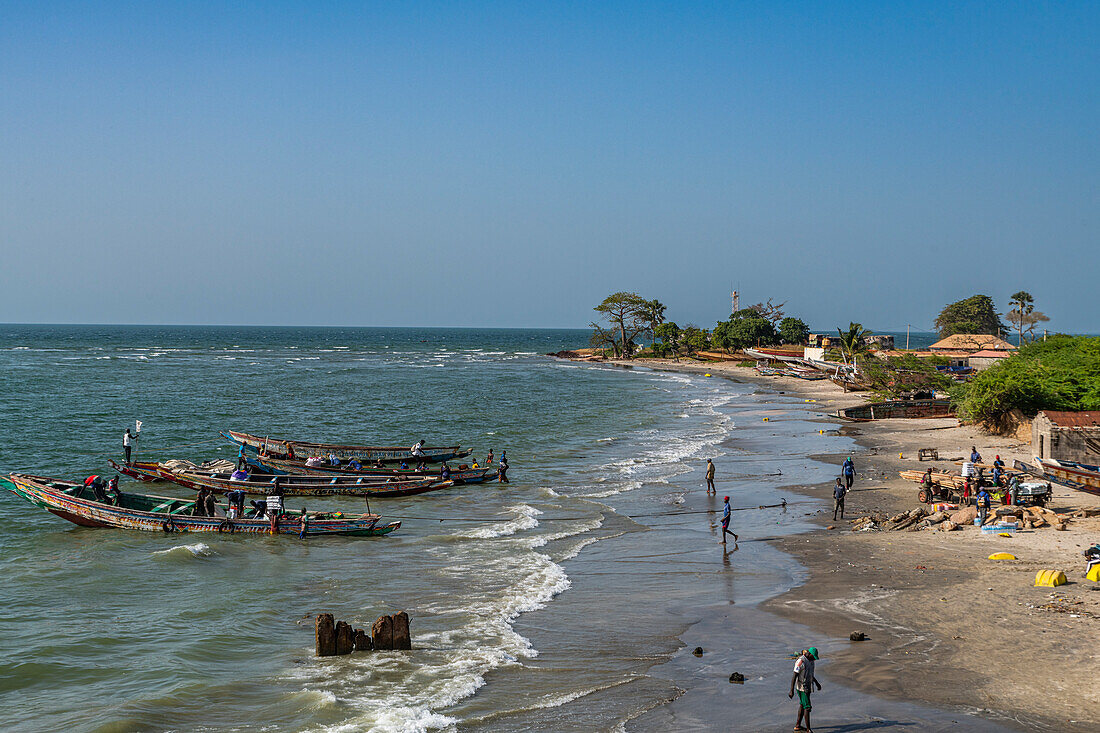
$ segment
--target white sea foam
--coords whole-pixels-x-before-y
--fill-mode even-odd
[[[532,528],[539,524],[535,517],[543,513],[539,510],[525,504],[507,508],[511,511],[517,512],[518,516],[510,520],[475,529],[457,536],[470,538],[487,539],[511,535],[524,530]]]
[[[195,557],[212,557],[218,554],[209,546],[202,542],[192,544],[175,546],[167,549],[153,552],[154,555],[169,556],[174,556],[190,554]]]

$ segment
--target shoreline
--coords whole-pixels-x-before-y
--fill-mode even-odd
[[[811,629],[830,647],[829,663],[820,668],[823,679],[890,701],[928,704],[941,711],[980,716],[983,720],[1019,729],[1096,730],[1100,697],[1087,682],[1100,672],[1100,656],[1089,647],[1100,626],[1100,593],[1089,593],[1095,585],[1083,579],[1080,552],[1100,534],[1100,518],[1074,519],[1064,533],[1047,528],[1021,532],[1011,538],[982,536],[973,526],[953,532],[850,532],[850,520],[874,511],[893,514],[916,507],[916,485],[899,478],[898,471],[936,466],[956,468],[951,460],[974,444],[982,454],[1000,454],[1011,466],[1012,458],[1030,459],[1029,446],[1012,437],[989,435],[972,426],[961,426],[952,418],[844,423],[839,430],[858,444],[856,480],[847,501],[845,522],[819,510],[814,531],[768,541],[797,560],[808,571],[806,581],[758,605],[760,610]],[[607,364],[728,378],[819,403],[826,419],[838,409],[870,401],[859,393],[847,393],[830,382],[758,375],[734,362],[688,363],[644,359]],[[1096,498],[1056,485],[1052,509],[1100,508]],[[1064,570],[1071,583],[1057,588],[1032,588],[1035,571],[1048,568]],[[790,490],[831,504],[829,483],[812,486],[790,486]],[[919,447],[939,447],[941,461],[919,463],[915,458]],[[987,554],[1006,550],[1016,554],[1017,561],[988,561]],[[822,453],[808,458],[838,465],[842,458]],[[865,631],[869,640],[856,643],[847,638],[852,631]]]

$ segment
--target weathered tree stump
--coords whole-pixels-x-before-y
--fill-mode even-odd
[[[336,652],[337,655],[343,655],[350,654],[354,648],[354,633],[352,627],[344,621],[340,621],[335,624]]]
[[[322,613],[317,615],[315,627],[316,647],[316,655],[320,657],[323,656],[332,656],[337,654],[337,646],[333,615],[329,613]]]
[[[354,629],[354,651],[369,651],[373,650],[373,643],[371,637],[362,630],[360,629]]]
[[[390,616],[381,616],[372,624],[372,641],[374,650],[393,650],[393,618]]]
[[[393,649],[398,650],[411,650],[411,644],[410,623],[408,613],[403,611],[392,616],[392,629]]]

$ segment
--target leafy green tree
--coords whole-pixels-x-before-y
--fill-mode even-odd
[[[790,317],[780,320],[778,327],[778,334],[784,343],[791,344],[804,344],[808,339],[810,332],[809,328],[801,319]]]
[[[946,305],[933,323],[942,339],[957,333],[999,335],[1008,329],[1002,322],[991,298],[985,295],[974,295],[969,298]]]
[[[1027,291],[1020,291],[1012,295],[1010,302],[1011,308],[1006,315],[1007,320],[1018,330],[1018,345],[1023,345],[1026,333],[1029,340],[1034,340],[1034,331],[1036,324],[1050,320],[1044,313],[1035,310],[1033,297]]]
[[[850,322],[847,331],[838,327],[839,340],[842,353],[846,361],[850,361],[854,363],[856,355],[866,351],[866,340],[872,333],[870,330],[864,329],[860,323]]]
[[[681,330],[675,322],[670,321],[661,323],[654,328],[654,337],[662,342],[654,345],[654,349],[659,355],[666,356],[670,355],[678,357],[678,351],[680,344]]]
[[[680,337],[680,343],[685,350],[689,353],[711,349],[711,340],[707,331],[689,323],[682,331]]]
[[[731,352],[745,348],[776,343],[778,337],[772,322],[766,318],[754,306],[734,312],[727,321],[718,323],[714,329],[712,341],[716,347]]]
[[[606,297],[595,309],[610,323],[610,328],[606,329],[594,322],[590,324],[594,330],[593,339],[599,340],[612,348],[615,357],[629,358],[635,349],[634,339],[650,327],[651,302],[632,292],[618,292]]]
[[[1100,338],[1059,335],[1022,346],[1016,353],[976,375],[970,382],[958,385],[950,391],[963,419],[984,424],[995,431],[1010,423],[1009,416],[1016,409],[1031,417],[1041,410],[1083,411],[1100,409]]]

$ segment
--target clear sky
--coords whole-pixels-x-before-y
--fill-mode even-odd
[[[1006,309],[1009,294],[1026,288],[1058,330],[1100,332],[1100,59],[1100,2],[712,2],[630,2],[388,3],[5,3],[0,6],[0,322],[502,326],[585,326],[603,295],[627,289],[664,302],[673,321],[709,326],[728,315],[731,284],[748,304],[772,297],[819,329],[856,319],[875,329],[928,328],[943,303],[981,292]]]

